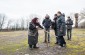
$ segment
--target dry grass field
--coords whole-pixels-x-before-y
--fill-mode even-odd
[[[67,43],[67,48],[63,48],[59,49],[58,47],[59,46],[54,44],[55,42],[55,37],[54,32],[52,29],[50,34],[51,36],[51,43],[50,43],[48,48],[47,46],[44,42],[43,44],[44,36],[44,31],[43,30],[39,30],[39,40],[38,45],[40,48],[39,49],[29,50],[28,46],[27,42],[28,44],[28,32],[26,31],[21,31],[7,32],[0,32],[0,55],[27,55],[25,54],[32,55],[85,55],[85,29],[73,29],[72,34],[72,40],[70,41],[68,41],[66,36],[65,35],[65,39]]]

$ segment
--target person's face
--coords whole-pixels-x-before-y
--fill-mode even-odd
[[[68,20],[70,19],[69,17]]]
[[[38,23],[38,19],[37,18],[36,23]]]
[[[49,18],[49,17],[48,13],[45,17],[45,18]]]
[[[57,16],[60,16],[59,12],[58,14],[57,12]]]
[[[54,17],[57,17],[57,15],[54,15]]]

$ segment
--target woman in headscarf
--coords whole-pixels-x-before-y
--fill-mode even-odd
[[[29,29],[28,40],[29,48],[31,49],[36,48],[40,48],[35,45],[38,43],[38,27],[42,28],[43,30],[43,28],[38,21],[38,18],[36,17],[33,19],[32,20],[29,25]]]

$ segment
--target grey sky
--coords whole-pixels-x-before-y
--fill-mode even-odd
[[[72,12],[80,12],[80,9],[81,11],[84,7],[85,9],[85,3],[84,5],[85,1],[85,0],[0,0],[0,13],[4,13],[5,14],[9,17],[13,18],[17,18],[25,16],[29,16],[31,14],[36,14],[42,16],[42,17],[45,16],[46,12],[47,13],[51,16],[52,16],[59,10],[63,12],[64,13],[68,14]]]

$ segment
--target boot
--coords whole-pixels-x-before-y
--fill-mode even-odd
[[[37,45],[35,43],[33,48],[38,49],[40,47],[35,46]]]

